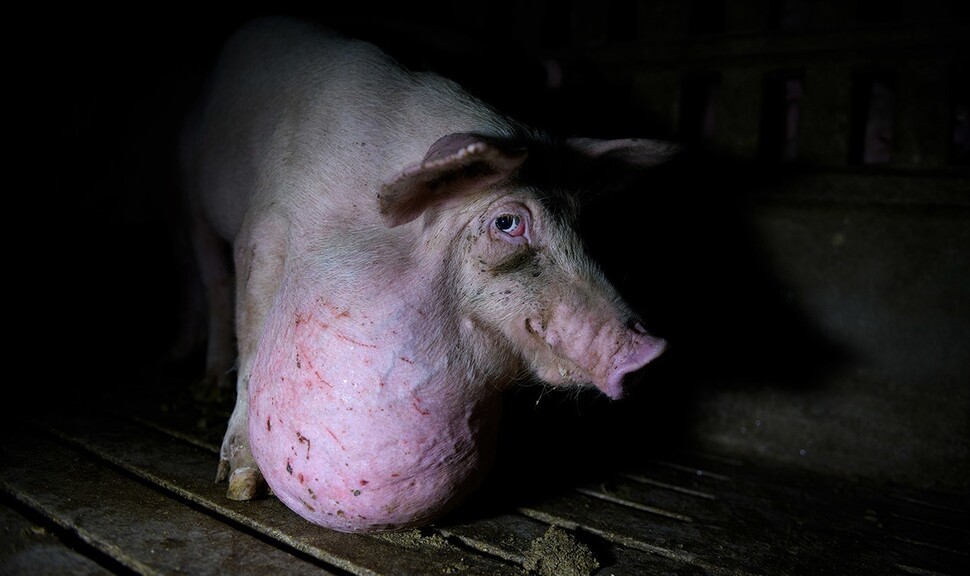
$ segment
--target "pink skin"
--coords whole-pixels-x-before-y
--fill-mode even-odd
[[[345,531],[388,529],[421,524],[449,510],[475,486],[491,460],[491,426],[497,419],[498,406],[494,401],[459,402],[440,391],[451,383],[444,361],[431,366],[407,348],[401,334],[407,330],[388,309],[346,310],[319,299],[298,306],[313,312],[279,315],[289,320],[288,325],[270,327],[284,332],[278,336],[292,346],[263,347],[258,354],[251,387],[250,435],[259,468],[278,497],[292,509],[312,522]],[[333,350],[339,350],[339,362],[332,361]]]
[[[250,388],[249,434],[258,467],[276,495],[292,510],[314,523],[343,531],[377,531],[422,525],[452,510],[478,486],[492,461],[501,392],[525,368],[551,384],[570,385],[591,382],[613,399],[623,396],[622,378],[662,353],[664,342],[645,333],[609,286],[574,246],[575,260],[563,261],[562,242],[577,242],[570,231],[556,227],[536,200],[521,192],[504,196],[501,189],[471,204],[442,207],[432,226],[401,227],[422,230],[415,241],[428,249],[418,260],[380,272],[363,270],[355,290],[328,289],[322,282],[313,291],[305,290],[299,277],[286,275],[254,360]],[[518,269],[507,264],[520,254],[534,255]],[[439,252],[441,238],[461,240],[445,242],[445,259]],[[463,230],[450,228],[464,221]]]
[[[205,101],[183,135],[181,159],[200,261],[210,304],[210,336],[216,340],[207,370],[211,376],[228,372],[231,326],[238,342],[237,400],[222,444],[216,479],[228,481],[227,498],[247,501],[261,492],[263,479],[287,506],[314,523],[344,531],[374,531],[422,525],[441,517],[474,491],[492,460],[502,390],[530,374],[555,386],[594,385],[613,399],[624,395],[624,377],[662,353],[663,341],[647,335],[638,319],[590,261],[571,226],[576,218],[575,168],[607,158],[610,166],[648,167],[666,160],[676,150],[665,143],[643,139],[604,140],[575,137],[559,143],[502,115],[440,76],[407,72],[373,46],[288,18],[269,18],[246,25],[225,45]],[[222,240],[232,243],[236,289],[218,263]],[[235,321],[227,307],[235,295]]]

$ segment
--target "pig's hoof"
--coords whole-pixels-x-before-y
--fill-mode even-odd
[[[215,480],[219,482],[228,481],[229,486],[226,494],[228,499],[241,501],[253,499],[269,491],[262,475],[254,463],[236,462],[224,458],[220,459]]]
[[[229,478],[229,486],[227,490],[227,499],[242,501],[254,499],[264,491],[265,485],[264,479],[258,469],[251,467],[243,467],[233,470]]]

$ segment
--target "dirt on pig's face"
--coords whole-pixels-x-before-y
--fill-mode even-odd
[[[647,334],[637,317],[590,259],[574,227],[579,203],[571,194],[520,187],[495,198],[471,219],[460,238],[463,243],[454,269],[462,317],[479,332],[488,335],[512,351],[518,365],[547,384],[575,386],[592,383],[613,399],[624,395],[624,378],[663,352],[664,342]]]
[[[649,336],[589,259],[571,225],[571,211],[549,209],[534,189],[497,187],[459,204],[444,204],[409,225],[420,231],[412,246],[422,246],[421,253],[387,263],[397,273],[370,277],[370,283],[333,283],[308,290],[298,277],[286,279],[256,355],[250,390],[250,434],[259,468],[280,500],[312,522],[346,531],[382,530],[423,524],[451,510],[479,484],[493,457],[500,392],[520,376],[531,374],[552,385],[594,384],[613,399],[623,395],[623,375],[637,369],[662,351],[663,343]]]

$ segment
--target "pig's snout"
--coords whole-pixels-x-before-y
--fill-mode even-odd
[[[624,385],[627,376],[639,370],[662,354],[666,347],[666,341],[649,334],[639,322],[633,322],[630,329],[631,339],[630,345],[622,348],[613,357],[605,379],[600,381],[594,380],[594,384],[609,397],[614,400],[622,398],[625,392]]]
[[[577,322],[573,314],[561,314],[572,321],[547,323],[537,319],[526,320],[526,331],[546,345],[551,355],[544,363],[542,353],[536,355],[536,371],[542,379],[554,384],[571,382],[592,384],[612,399],[621,399],[624,395],[627,376],[639,370],[660,355],[666,347],[666,341],[650,335],[638,321],[632,319],[628,324],[608,323],[597,329],[592,329],[592,323]]]

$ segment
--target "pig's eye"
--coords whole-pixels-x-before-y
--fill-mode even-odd
[[[502,214],[495,218],[495,227],[501,231],[512,236],[522,236],[525,232],[526,227],[524,221],[519,215],[513,214]]]

